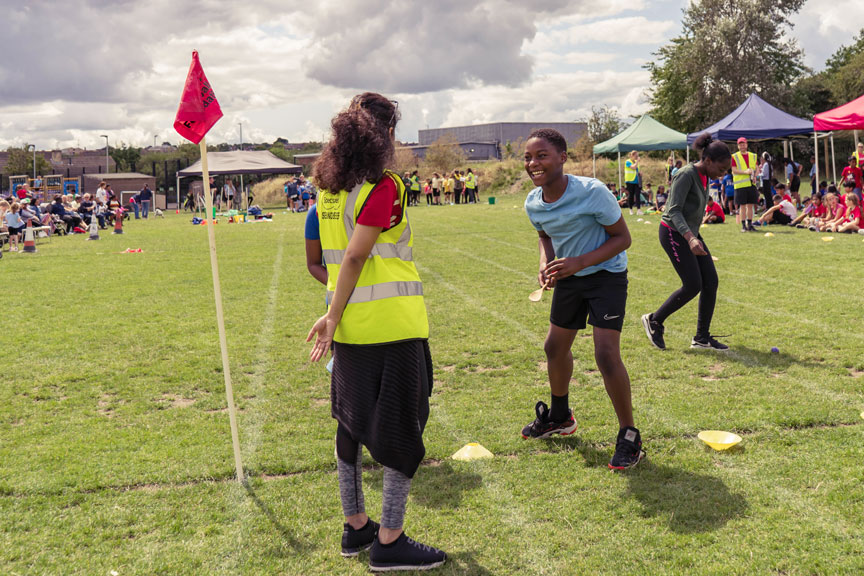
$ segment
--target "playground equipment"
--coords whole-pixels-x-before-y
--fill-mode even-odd
[[[63,184],[63,175],[50,175],[43,177],[43,182],[42,191],[47,195],[52,195],[62,193],[64,189]]]
[[[64,194],[69,194],[76,195],[80,194],[81,188],[81,181],[80,177],[76,177],[72,178],[63,178],[62,189]]]
[[[9,176],[11,194],[15,195],[18,189],[19,188],[26,184],[29,184],[30,178],[26,175]]]

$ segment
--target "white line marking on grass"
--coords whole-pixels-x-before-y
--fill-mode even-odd
[[[445,280],[444,277],[427,266],[414,263],[422,274],[427,274],[435,279],[435,281],[447,290],[460,297],[466,302],[476,309],[487,314],[500,321],[512,327],[535,345],[542,346],[546,336],[540,338],[535,331],[530,329],[524,324],[510,317],[490,308],[486,302],[482,302],[470,296],[465,290],[458,287]]]
[[[278,247],[274,262],[270,285],[267,292],[263,323],[256,342],[257,354],[252,368],[253,373],[248,379],[249,394],[255,397],[249,401],[250,405],[262,403],[264,390],[263,382],[267,366],[271,363],[269,352],[274,332],[279,283],[283,268],[282,264],[284,247],[284,236],[285,232],[284,227],[277,242]],[[243,420],[246,425],[247,453],[255,453],[259,442],[261,424],[259,411],[249,409],[250,418]]]
[[[493,259],[481,257],[466,251],[460,250],[445,242],[440,242],[426,238],[426,241],[450,251],[479,262],[492,266],[510,274],[517,275],[536,281],[537,276],[524,271],[516,269],[500,264]]]
[[[260,436],[262,412],[254,408],[265,401],[263,380],[270,362],[269,352],[274,332],[279,283],[281,279],[285,229],[283,228],[279,236],[270,285],[268,291],[263,323],[255,343],[257,353],[252,367],[253,373],[248,379],[248,391],[254,398],[249,400],[248,417],[242,418],[240,431],[241,437],[241,451],[245,446],[246,460],[260,466],[260,462],[248,456],[256,454]],[[237,512],[237,524],[239,528],[225,543],[232,548],[232,552],[224,556],[219,572],[228,573],[237,573],[241,567],[239,563],[244,559],[243,549],[248,545],[247,539],[251,538],[251,528],[256,522],[261,513],[253,504],[246,491],[233,485],[231,489],[226,491],[226,498],[230,500],[230,504]]]

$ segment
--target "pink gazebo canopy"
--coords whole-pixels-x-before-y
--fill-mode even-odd
[[[832,110],[814,115],[814,130],[832,131],[833,130],[857,130],[864,129],[864,94],[862,96],[850,102]]]

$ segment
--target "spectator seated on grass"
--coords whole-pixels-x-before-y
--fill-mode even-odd
[[[789,225],[797,216],[797,210],[794,205],[778,193],[773,196],[773,202],[774,206],[765,211],[758,221],[759,225],[777,224],[778,225]]]
[[[849,233],[864,232],[861,227],[864,227],[864,220],[862,220],[862,215],[861,202],[857,194],[853,193],[846,194],[846,212],[842,221],[837,227],[837,231],[843,233]]]
[[[665,186],[662,185],[658,186],[654,204],[655,209],[659,212],[661,212],[664,210],[668,197]]]
[[[825,217],[827,210],[826,204],[823,201],[822,196],[817,193],[813,193],[808,201],[805,202],[805,207],[801,214],[790,223],[790,226],[794,226],[798,228],[808,228]]]
[[[823,181],[819,183],[818,192],[817,192],[819,196],[824,197],[828,192],[828,183],[825,181]]]
[[[725,215],[721,205],[710,196],[707,198],[706,211],[702,221],[703,224],[720,224],[725,222]]]
[[[653,205],[653,196],[652,185],[650,182],[645,184],[641,192],[641,196],[642,204],[648,206]]]
[[[827,213],[826,218],[819,223],[818,231],[826,232],[835,232],[837,226],[842,222],[845,217],[846,211],[846,207],[839,202],[839,196],[835,194],[827,194]]]

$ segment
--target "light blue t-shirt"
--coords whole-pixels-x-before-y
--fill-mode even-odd
[[[557,258],[576,257],[597,249],[610,238],[604,227],[614,225],[622,216],[621,209],[611,192],[597,179],[567,175],[569,183],[562,197],[552,204],[543,201],[542,188],[536,188],[529,193],[525,202],[525,209],[532,224],[539,231],[543,231],[551,238]],[[604,270],[611,272],[624,272],[627,268],[627,256],[625,250],[610,259],[577,272],[575,276],[585,276]]]

